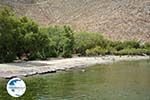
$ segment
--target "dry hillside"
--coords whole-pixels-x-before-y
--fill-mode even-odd
[[[149,41],[150,43],[150,0],[0,0],[1,4],[8,4],[13,7],[16,12],[20,15],[25,15],[33,19],[39,23],[41,25],[45,25],[64,24],[68,24],[78,31],[81,30],[93,32],[97,32],[102,33],[106,36],[114,40],[123,40],[136,39],[142,41]]]

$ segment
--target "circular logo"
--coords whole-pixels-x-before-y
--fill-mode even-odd
[[[26,90],[26,86],[24,82],[24,81],[19,78],[14,78],[10,80],[9,81],[7,84],[7,88],[8,94],[14,97],[19,97],[23,95],[24,94]]]

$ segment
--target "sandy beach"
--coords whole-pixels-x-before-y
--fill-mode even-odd
[[[73,68],[82,68],[98,64],[106,64],[115,62],[119,61],[123,61],[138,60],[150,59],[150,57],[148,56],[101,56],[99,57],[77,57],[64,59],[56,60],[38,61],[29,61],[25,62],[13,63],[0,64],[0,77],[3,78],[21,77],[25,77],[39,74],[43,74],[55,72],[60,71],[64,71]]]

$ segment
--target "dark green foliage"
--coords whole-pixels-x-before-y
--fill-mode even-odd
[[[16,44],[15,39],[16,35],[15,37],[16,34],[14,33],[16,33],[14,29],[15,28],[18,26],[19,20],[18,22],[14,15],[11,11],[10,9],[6,8],[0,11],[0,62],[9,62],[13,60],[11,59],[14,59],[16,55],[15,54],[15,50],[14,45]]]
[[[25,36],[25,40],[27,41],[25,41],[27,45],[26,46],[26,53],[27,51],[30,55],[28,56],[33,56],[28,58],[30,59],[31,58],[33,60],[37,58],[38,60],[38,58],[41,59],[46,59],[45,55],[43,54],[42,53],[43,49],[48,47],[49,45],[49,40],[47,35],[46,34],[38,33],[30,33],[26,35]]]
[[[50,41],[49,47],[45,48],[44,47],[44,52],[46,57],[56,57],[60,56],[65,57],[72,57],[74,42],[74,34],[70,27],[68,26],[61,27],[57,26],[53,26],[55,27],[43,28],[42,27],[41,32],[44,33],[48,34],[48,36],[51,42]]]
[[[17,18],[19,17],[15,16],[11,10],[7,8],[4,8],[0,13],[0,62],[10,62],[17,58],[19,58],[23,55],[21,54],[28,54],[28,56],[37,55],[36,53],[41,51],[49,42],[48,38],[45,34],[41,34],[38,29],[38,25],[36,23],[29,19],[25,17]]]

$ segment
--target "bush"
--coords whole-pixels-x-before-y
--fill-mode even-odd
[[[144,49],[137,49],[134,48],[130,49],[124,49],[120,51],[114,53],[114,54],[119,55],[144,55],[145,54],[150,55],[150,50]]]
[[[56,57],[60,56],[65,57],[72,57],[74,42],[74,33],[69,26],[65,26],[63,27],[59,26],[55,26],[53,27],[43,28],[42,27],[41,32],[44,33],[48,34],[48,36],[50,40],[50,42],[49,47],[44,49],[44,50],[46,57]]]
[[[34,52],[33,54],[32,52],[28,58],[29,60],[33,60],[42,59],[44,57],[39,53],[41,52]]]
[[[109,44],[110,47],[114,48],[118,51],[129,48],[131,49],[132,48],[136,48],[134,49],[140,48],[140,43],[136,41],[123,41],[125,42],[117,41],[113,41],[115,42],[110,41]]]
[[[1,63],[8,62],[6,63],[11,62],[15,59],[16,59],[16,55],[12,52],[8,52],[5,54],[0,54],[0,63]]]
[[[82,55],[86,55],[86,50],[89,49],[96,47],[97,45],[103,48],[106,48],[107,46],[107,40],[103,38],[104,37],[100,34],[96,33],[80,32],[77,32],[79,33],[75,33],[74,38],[75,38],[75,42],[74,51],[76,53],[78,53]]]
[[[146,42],[144,45],[144,47],[145,49],[149,49],[150,51],[150,43]]]
[[[31,57],[33,59],[31,60],[40,59],[46,59],[45,54],[44,55],[42,51],[44,51],[42,50],[49,46],[49,40],[47,35],[46,34],[38,33],[29,33],[31,34],[26,34],[25,37],[25,41],[27,45],[26,44],[25,50],[27,54],[28,51],[29,55],[29,61]]]
[[[64,26],[64,33],[66,34],[64,34],[66,38],[64,42],[63,51],[62,56],[66,58],[67,57],[72,57],[73,50],[74,44],[74,34],[70,27]]]
[[[140,48],[140,42],[136,41],[126,41],[122,43],[125,45],[125,48],[136,48],[134,49]]]
[[[94,47],[96,48],[88,49],[86,51],[86,55],[89,56],[93,56],[104,55],[108,53],[109,52],[105,49],[98,46]]]
[[[115,42],[110,41],[109,44],[109,48],[113,48],[118,51],[122,50],[122,49],[126,48],[126,47],[123,42],[117,41],[113,41]]]

